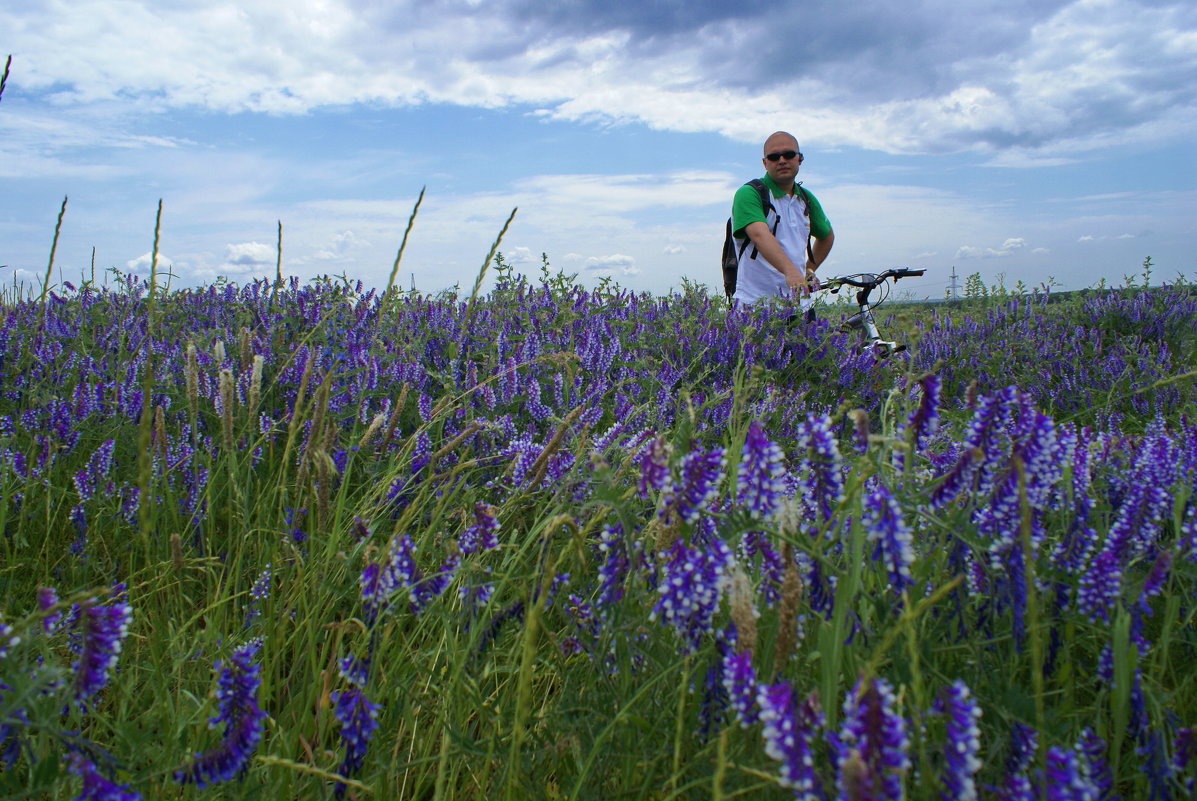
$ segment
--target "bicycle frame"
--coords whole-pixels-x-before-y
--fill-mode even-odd
[[[844,286],[851,286],[857,289],[855,297],[859,310],[844,321],[840,329],[847,333],[858,331],[861,338],[860,351],[870,350],[876,359],[881,360],[907,349],[905,344],[883,339],[872,312],[875,307],[871,302],[871,293],[888,280],[924,275],[925,270],[911,270],[904,268],[893,268],[879,274],[861,274],[850,276],[833,277],[824,282],[822,288],[836,294]]]

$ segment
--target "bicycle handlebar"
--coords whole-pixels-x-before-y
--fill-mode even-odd
[[[924,269],[913,270],[905,268],[891,268],[880,274],[862,274],[832,277],[823,282],[823,287],[835,292],[841,285],[848,285],[864,289],[871,289],[877,287],[885,281],[892,278],[896,281],[901,278],[921,276],[925,273]]]

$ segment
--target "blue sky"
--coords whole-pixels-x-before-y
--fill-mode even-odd
[[[1074,289],[1139,274],[1144,257],[1154,260],[1154,281],[1197,277],[1197,8],[1190,2],[1111,0],[935,0],[919,3],[610,2],[294,0],[285,5],[247,0],[235,4],[162,0],[17,0],[0,8],[0,56],[12,52],[12,70],[0,109],[0,281],[37,284],[44,275],[61,198],[69,196],[53,279],[75,282],[111,267],[147,273],[157,201],[164,203],[160,256],[178,286],[275,275],[277,224],[283,222],[283,271],[303,278],[336,273],[384,287],[415,198],[428,188],[399,271],[399,283],[426,291],[470,286],[511,208],[520,208],[500,248],[523,273],[538,273],[541,255],[590,286],[607,275],[628,288],[664,293],[686,278],[716,287],[723,227],[735,187],[760,173],[761,142],[775,129],[793,131],[807,156],[800,178],[821,200],[838,236],[825,273],[849,273],[902,265],[929,270],[912,294],[942,298],[951,273]]]

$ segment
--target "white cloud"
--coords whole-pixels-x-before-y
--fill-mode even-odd
[[[259,242],[254,242],[235,243],[227,245],[224,260],[227,265],[234,266],[242,270],[268,264],[277,264],[277,251],[275,247]]]
[[[666,246],[663,250],[664,255],[679,255],[685,253],[687,249],[682,245],[672,244]]]
[[[850,6],[822,5],[819,29],[797,45],[789,36],[804,10],[697,4],[684,15],[671,15],[654,6],[575,5],[567,15],[552,5],[500,2],[450,8],[407,1],[379,5],[349,0],[297,0],[283,7],[260,0],[225,6],[77,0],[66,10],[61,3],[27,4],[0,11],[0,28],[9,33],[22,86],[62,106],[118,100],[150,110],[167,107],[294,114],[325,106],[447,103],[488,108],[530,105],[547,118],[606,122],[637,121],[655,129],[714,132],[752,142],[763,130],[801,125],[804,139],[905,153],[986,148],[996,153],[995,166],[1063,164],[1081,148],[1130,141],[1176,139],[1197,130],[1196,18],[1188,3],[1142,4],[1133,0],[1077,0],[1008,7],[969,1],[952,14],[931,6],[861,12]],[[797,47],[797,70],[787,79],[761,70]],[[737,57],[749,43],[768,57],[751,60]]]
[[[164,274],[173,260],[161,252],[158,252],[156,266],[154,265],[152,252],[147,252],[137,257],[126,261],[124,266],[128,272],[137,273],[145,273],[147,277],[152,268],[156,269],[160,274]]]
[[[636,276],[640,274],[640,270],[635,264],[635,259],[627,255],[618,253],[605,256],[590,257],[585,260],[584,269],[590,274],[598,277],[620,275],[626,277]]]
[[[1095,237],[1091,235],[1083,235],[1077,239],[1078,242],[1085,242],[1094,241]]]

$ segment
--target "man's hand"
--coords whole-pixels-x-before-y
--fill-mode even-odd
[[[788,287],[799,297],[809,295],[810,289],[808,279],[796,268],[790,265],[790,268],[783,272]]]

